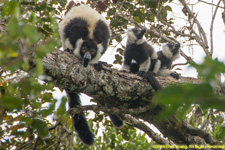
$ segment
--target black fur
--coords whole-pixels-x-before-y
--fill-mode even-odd
[[[102,43],[103,45],[104,50],[103,50],[102,54],[104,53],[108,46],[108,42],[107,39],[110,39],[110,34],[108,28],[108,26],[101,20],[99,20],[96,25],[95,32],[94,30],[93,36],[94,34],[94,39],[95,39],[97,43]]]
[[[82,18],[75,18],[73,19],[66,25],[64,29],[65,37],[70,39],[69,40],[70,42],[73,47],[74,48],[75,48],[76,42],[79,38],[87,39],[85,38],[87,38],[89,33],[88,29],[88,25],[87,21]]]
[[[76,114],[72,117],[73,121],[73,125],[75,129],[75,130],[80,138],[85,144],[89,146],[93,145],[95,140],[95,136],[90,129],[87,121],[83,112],[82,113]],[[70,97],[69,106],[71,108],[81,105],[81,103],[79,95],[76,93],[67,92],[68,96]]]

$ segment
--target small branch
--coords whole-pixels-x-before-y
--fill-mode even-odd
[[[197,19],[193,12],[191,10],[188,6],[185,0],[179,0],[180,2],[184,7],[187,11],[187,12],[191,18],[193,18],[195,23],[197,24],[198,29],[200,33],[200,36],[202,36],[203,45],[202,45],[204,52],[205,50],[206,55],[209,55],[209,51],[208,48],[209,48],[206,35],[203,29],[203,28],[200,23]]]
[[[171,69],[172,68],[174,68],[175,66],[179,66],[183,65],[181,66],[186,65],[188,64],[188,60],[186,63],[179,63],[172,65]]]
[[[216,7],[218,6],[212,3],[207,2],[202,0],[198,0],[198,1],[209,5],[216,6]],[[219,6],[218,7],[218,8],[222,8],[223,10],[223,7]]]
[[[213,14],[210,28],[210,38],[211,48],[210,55],[212,58],[213,52],[214,49],[213,48],[213,29],[214,25],[213,27],[214,22],[217,12],[218,8],[220,4],[221,0],[219,0],[216,6],[216,8]]]
[[[131,114],[137,114],[145,112],[149,110],[150,108],[149,106],[143,107],[134,108],[122,109],[115,108],[113,107],[114,108],[109,108],[101,106],[95,105],[85,105],[83,106],[77,106],[69,109],[68,112],[69,114],[73,116],[74,114],[89,110],[91,110],[95,112],[102,111],[106,113],[119,114],[123,113],[124,114],[128,113]]]
[[[195,128],[194,128],[183,121],[183,130],[189,134],[194,136],[198,136],[205,140],[206,143],[211,145],[215,145],[216,144],[216,140],[208,133],[201,129]]]
[[[35,143],[32,150],[35,150],[37,146],[39,138],[39,136],[38,136],[35,141]]]
[[[166,140],[160,136],[160,135],[156,133],[142,121],[141,121],[130,115],[126,115],[128,114],[124,115],[120,115],[120,117],[124,120],[125,120],[130,123],[137,128],[141,130],[146,133],[149,137],[157,143],[159,144],[166,145],[173,145],[175,144],[171,142],[167,140]]]

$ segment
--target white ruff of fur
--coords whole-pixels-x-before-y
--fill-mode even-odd
[[[80,52],[81,46],[83,42],[82,38],[79,38],[76,42],[75,48],[73,52],[76,57],[77,55],[77,57],[81,58]]]
[[[103,49],[104,49],[102,44],[98,44],[97,47],[97,53],[95,57],[88,63],[90,64],[94,64],[98,63],[98,62],[102,55]]]
[[[172,57],[172,61],[173,61],[179,58],[180,56],[179,52]]]
[[[136,42],[137,46],[138,45],[142,44],[147,41],[144,39],[138,39]]]
[[[82,18],[87,21],[88,25],[89,25],[88,27],[89,33],[88,37],[92,39],[93,39],[93,33],[96,26],[96,23],[100,20],[101,20],[107,24],[108,24],[104,17],[99,14],[98,12],[87,5],[79,5],[81,6],[76,6],[71,9],[64,17],[63,19],[59,24],[59,32],[62,42],[65,40],[65,35],[64,30],[66,25],[69,24],[72,19],[77,18]],[[62,45],[65,45],[64,49],[69,48],[64,44]]]
[[[62,45],[63,46],[63,50],[67,49],[68,48],[72,50],[73,48],[73,47],[70,42],[69,39],[70,38],[66,38]]]
[[[163,50],[162,51],[163,55],[170,59],[172,59],[173,55],[172,52],[171,52],[169,47],[165,44],[162,46]]]
[[[137,39],[135,35],[134,34],[131,29],[128,29],[127,32],[127,44],[134,44]]]

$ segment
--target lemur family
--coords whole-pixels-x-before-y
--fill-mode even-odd
[[[93,64],[97,70],[97,71],[101,71],[102,64],[99,60],[105,52],[108,47],[110,40],[110,31],[109,26],[106,21],[97,11],[86,5],[82,5],[80,6],[75,6],[69,10],[63,19],[59,24],[59,32],[62,42],[63,50],[71,53],[80,58],[84,67],[88,67],[88,64]],[[176,73],[171,71],[171,65],[174,60],[179,57],[179,52],[180,44],[167,44],[163,46],[163,50],[156,53],[154,49],[143,37],[147,29],[140,29],[134,28],[127,31],[127,43],[126,48],[124,54],[124,61],[122,66],[122,70],[134,73],[138,72],[138,75],[148,79],[152,87],[157,91],[161,86],[153,75],[161,75],[166,76],[170,75],[178,79],[179,75]],[[74,127],[76,132],[82,141],[84,143],[89,146],[93,145],[95,140],[95,136],[92,132],[85,117],[84,113],[75,114],[72,118]],[[71,108],[81,104],[79,93],[75,93],[65,89],[69,98],[69,107]],[[115,126],[119,128],[123,127],[124,123],[117,114],[109,114],[110,119]]]

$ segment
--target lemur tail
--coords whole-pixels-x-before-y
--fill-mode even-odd
[[[73,122],[73,126],[74,126],[76,132],[80,138],[83,143],[89,146],[93,145],[95,141],[95,135],[94,135],[89,127],[88,123],[83,112],[82,113],[76,114],[72,117]],[[68,95],[70,99],[69,103],[69,107],[71,108],[78,105],[81,105],[81,103],[79,95],[76,93],[67,92]]]
[[[157,91],[163,87],[161,85],[151,71],[150,73],[149,71],[149,75],[147,81],[148,79],[148,81],[155,91]]]

